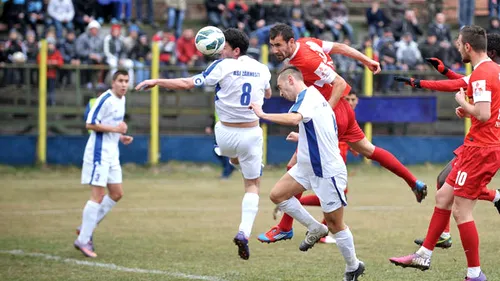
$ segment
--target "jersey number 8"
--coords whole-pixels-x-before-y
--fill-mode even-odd
[[[240,100],[241,105],[246,106],[247,106],[250,104],[251,100],[251,92],[252,88],[250,83],[244,83],[242,86],[242,94]]]

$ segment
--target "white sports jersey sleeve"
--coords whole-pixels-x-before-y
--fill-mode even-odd
[[[314,112],[315,108],[315,104],[308,99],[311,99],[311,95],[305,95],[306,90],[308,89],[304,89],[301,93],[299,93],[296,103],[294,104],[290,110],[290,112],[297,113],[301,114],[305,123],[312,119]]]
[[[334,42],[328,41],[322,41],[322,48],[325,54],[329,54],[333,48]]]
[[[95,102],[92,108],[91,108],[87,117],[86,123],[89,124],[100,124],[103,119],[103,117],[107,115],[109,104],[107,101],[110,96],[108,95],[102,94]]]

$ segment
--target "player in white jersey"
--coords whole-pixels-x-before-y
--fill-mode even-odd
[[[241,258],[247,260],[249,256],[248,240],[258,210],[260,179],[262,168],[263,138],[261,129],[259,125],[259,119],[248,107],[252,103],[263,105],[263,98],[270,98],[272,94],[269,82],[271,75],[267,66],[245,55],[249,44],[248,36],[239,30],[231,28],[224,31],[226,43],[221,54],[222,58],[212,63],[203,73],[187,78],[146,80],[136,86],[137,90],[158,86],[175,90],[188,89],[205,85],[215,86],[215,108],[220,121],[215,126],[216,141],[220,149],[221,155],[229,157],[232,164],[239,167],[243,175],[244,180],[245,194],[242,201],[242,213],[239,231],[233,240],[238,247],[238,253]]]
[[[270,198],[282,210],[308,228],[308,232],[304,240],[298,248],[302,251],[306,251],[331,231],[347,264],[343,280],[356,280],[365,271],[365,266],[356,256],[352,233],[344,223],[343,218],[344,206],[347,205],[344,191],[347,185],[347,171],[338,146],[338,140],[336,118],[331,106],[314,86],[307,87],[304,82],[302,74],[296,67],[291,66],[282,70],[277,78],[281,96],[288,100],[295,102],[288,113],[280,114],[268,114],[263,112],[260,104],[254,104],[250,105],[258,117],[275,123],[292,126],[299,125],[299,136],[297,158],[297,164],[290,169],[276,184],[271,191]],[[312,189],[319,199],[328,227],[315,220],[300,203],[295,195]]]
[[[127,124],[123,122],[125,113],[125,97],[128,87],[129,80],[127,71],[119,70],[113,74],[111,89],[103,93],[94,103],[86,119],[86,128],[92,131],[87,142],[83,159],[81,183],[91,187],[91,195],[83,210],[82,223],[77,229],[78,238],[74,242],[75,248],[81,251],[85,256],[93,258],[97,257],[92,243],[92,233],[97,225],[121,198],[123,194],[122,183],[122,173],[119,158],[119,150],[118,145],[120,141],[127,146],[134,140],[131,136],[124,135],[127,131]],[[107,196],[105,190],[106,186],[108,190]]]

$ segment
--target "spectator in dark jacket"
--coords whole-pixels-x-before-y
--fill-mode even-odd
[[[96,14],[95,9],[95,5],[97,5],[96,0],[73,0],[75,11],[75,15],[73,20],[75,28],[79,33],[83,33],[90,22],[95,19]]]
[[[89,64],[93,65],[106,63],[104,59],[103,40],[99,35],[99,31],[101,27],[99,23],[94,19],[87,27],[87,32],[80,35],[77,39],[76,43],[77,53],[80,58],[82,64]],[[82,71],[82,82],[87,84],[87,88],[92,88],[92,74],[96,71],[90,70]],[[102,72],[99,80],[99,82],[103,82]]]
[[[291,26],[294,32],[296,38],[297,37],[308,36],[308,32],[305,26],[305,12],[300,0],[294,0],[292,5],[290,8],[288,17],[289,19],[289,23]]]
[[[226,0],[205,0],[205,5],[207,13],[208,23],[210,25],[224,28],[224,29],[228,27],[228,25],[227,21],[225,17],[226,7]]]
[[[60,44],[58,48],[63,58],[64,63],[68,65],[76,66],[80,65],[80,61],[78,53],[77,54],[76,37],[74,30],[69,30],[66,34],[65,38]],[[66,78],[66,83],[67,85],[71,84],[71,74],[70,70],[65,69],[60,71],[59,79],[59,83],[62,84],[64,78]]]
[[[450,28],[448,24],[446,24],[446,18],[444,14],[442,13],[438,13],[435,17],[435,21],[429,25],[428,32],[428,34],[432,34],[436,35],[438,43],[439,42],[445,41],[449,42],[452,42]]]
[[[39,23],[45,23],[45,15],[47,6],[44,0],[27,0],[26,3],[26,21],[32,30],[34,31],[37,38],[39,37],[38,34],[36,25]]]
[[[288,21],[288,12],[286,7],[282,5],[282,1],[280,0],[274,0],[272,5],[268,6],[266,10],[266,25],[272,25],[278,22],[281,23],[287,23]]]
[[[495,33],[500,34],[500,22],[499,18],[495,17],[494,17],[490,19],[490,24],[488,30],[487,28],[487,33]]]
[[[151,51],[148,40],[147,35],[144,34],[139,37],[138,43],[134,47],[131,52],[129,56],[134,62],[134,67],[138,69],[136,69],[135,84],[139,83],[149,78],[150,74],[149,67],[151,64]]]
[[[317,0],[313,0],[308,3],[305,7],[305,17],[306,27],[311,33],[312,37],[319,37],[324,31],[328,29],[325,23],[327,13],[323,4],[322,1]]]
[[[249,30],[254,31],[265,26],[267,24],[266,21],[267,8],[263,5],[263,0],[256,0],[255,2],[250,8],[248,13],[249,17]]]
[[[52,38],[48,38],[47,41],[48,54],[47,55],[47,64],[48,68],[47,71],[47,82],[48,104],[54,106],[55,104],[55,91],[57,75],[57,69],[55,68],[62,66],[64,62],[62,57],[60,53],[56,47],[56,40]],[[37,61],[40,62],[40,55],[37,56]]]
[[[9,8],[4,11],[4,13],[7,13],[7,19],[8,29],[11,30],[15,28],[16,28],[20,29],[23,34],[26,32],[25,19],[26,6],[24,5],[26,4],[25,0],[17,0],[13,1],[10,1],[10,3]],[[4,2],[6,1],[1,1]]]
[[[8,62],[16,64],[22,64],[26,62],[26,48],[23,42],[20,40],[19,35],[15,29],[14,29],[9,32],[9,39],[5,42],[5,47],[8,58]],[[20,88],[24,83],[24,72],[22,68],[14,68],[8,70],[6,82],[10,84],[14,84],[16,82],[16,78],[18,78],[17,83]],[[19,60],[18,61],[16,53],[20,53],[23,54],[19,56]]]
[[[24,43],[26,49],[27,63],[34,64],[36,64],[36,60],[38,53],[39,48],[38,43],[36,40],[36,35],[34,31],[30,30],[29,29],[26,33],[26,39]],[[29,80],[32,85],[34,85],[36,80],[36,76],[37,70],[32,68],[29,72]]]
[[[376,1],[372,3],[371,8],[368,8],[366,12],[367,23],[369,28],[369,36],[373,37],[373,36],[377,35],[378,37],[382,37],[383,31],[384,28],[387,20],[383,10],[380,9],[380,3]]]
[[[423,35],[422,29],[419,25],[418,20],[413,10],[407,10],[405,13],[405,17],[401,19],[394,21],[391,26],[393,30],[394,36],[397,41],[401,40],[403,34],[410,33],[414,41],[418,41],[418,37]]]
[[[229,20],[229,27],[231,27],[239,29],[245,32],[246,34],[249,30],[248,23],[248,11],[249,9],[247,5],[244,0],[233,0],[228,3],[228,10],[230,15]]]

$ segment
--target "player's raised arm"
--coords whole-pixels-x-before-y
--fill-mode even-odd
[[[297,112],[298,113],[282,113],[274,114],[266,113],[262,110],[262,106],[256,103],[252,103],[249,108],[253,110],[254,112],[259,118],[264,119],[277,124],[291,126],[296,126],[301,122],[303,118],[301,114]]]
[[[186,90],[191,89],[195,87],[196,76],[192,77],[185,78],[165,79],[152,79],[146,80],[138,84],[135,88],[137,90],[148,90],[156,86],[169,89],[176,90]]]
[[[467,88],[467,83],[466,79],[462,78],[450,80],[423,80],[417,79],[410,77],[398,76],[394,76],[394,80],[399,82],[403,82],[408,85],[414,88],[422,88],[434,90],[444,92],[455,92],[460,90],[460,88]]]
[[[330,98],[328,101],[332,108],[334,108],[341,98],[347,86],[347,83],[338,73],[334,79],[332,86],[332,93]]]
[[[440,59],[436,58],[432,57],[434,58],[425,58],[426,61],[434,67],[437,71],[446,76],[447,76],[448,79],[459,79],[464,77],[465,76],[454,72],[451,70],[446,66],[444,64]]]
[[[326,53],[333,54],[340,54],[357,60],[361,62],[371,70],[374,74],[378,74],[381,70],[379,62],[372,59],[362,53],[356,49],[342,43],[323,41],[323,49]]]

